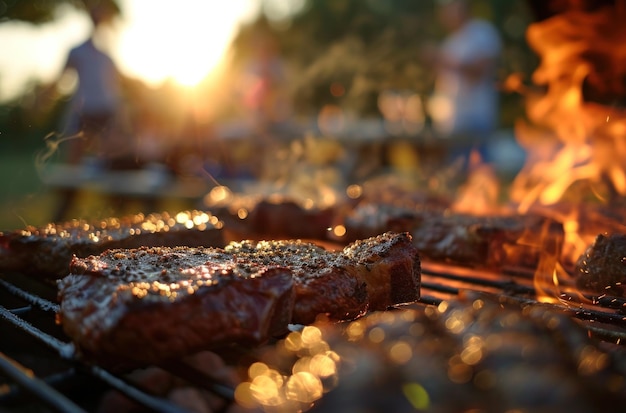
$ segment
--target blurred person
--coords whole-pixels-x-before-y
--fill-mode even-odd
[[[502,48],[501,38],[495,27],[489,22],[472,16],[469,0],[436,0],[438,17],[447,34],[441,44],[426,51],[426,59],[434,65],[436,77],[434,91],[428,106],[435,133],[442,139],[447,139],[451,158],[456,159],[461,155],[467,160],[472,150],[476,150],[484,162],[489,162],[489,154],[488,147],[493,133],[497,127],[499,115],[499,93],[495,84],[497,67]]]
[[[119,9],[114,2],[104,1],[85,1],[86,8],[93,25],[92,31],[89,38],[84,42],[70,50],[63,71],[74,70],[78,79],[78,86],[71,99],[66,121],[65,133],[76,137],[69,140],[67,162],[75,164],[83,161],[85,156],[106,157],[112,156],[108,151],[115,150],[115,144],[106,141],[112,138],[113,129],[121,99],[120,90],[120,76],[113,60],[96,45],[95,39],[98,29],[103,25],[109,22],[119,13]]]
[[[82,164],[88,168],[83,172],[87,174],[95,174],[118,155],[120,145],[113,133],[121,101],[120,84],[120,75],[113,60],[96,45],[95,39],[99,28],[113,19],[121,11],[114,0],[85,0],[84,5],[92,23],[92,30],[88,39],[69,51],[62,75],[71,70],[75,71],[78,81],[77,87],[70,101],[65,120],[64,134],[68,136],[65,162],[72,164]],[[55,222],[65,219],[78,194],[78,188],[65,188],[60,193],[60,202],[52,218]]]

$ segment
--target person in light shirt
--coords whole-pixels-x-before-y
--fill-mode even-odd
[[[74,70],[78,79],[78,86],[71,99],[65,133],[71,136],[68,157],[68,163],[79,163],[85,155],[99,156],[110,146],[105,141],[109,136],[115,120],[121,100],[120,85],[120,77],[116,66],[111,57],[98,48],[94,41],[94,34],[99,26],[109,21],[115,12],[107,2],[103,2],[88,6],[87,10],[93,23],[93,33],[87,40],[70,50],[63,71]]]
[[[121,100],[120,75],[114,62],[109,56],[98,48],[94,41],[94,37],[99,27],[113,19],[120,11],[114,0],[84,0],[85,7],[93,24],[93,31],[88,39],[69,51],[61,78],[67,71],[74,71],[79,80],[65,115],[62,136],[65,149],[63,156],[64,161],[73,165],[81,165],[85,169],[80,173],[84,177],[94,177],[120,152],[126,152],[127,143],[120,144],[120,138],[115,136],[115,128]],[[60,202],[52,218],[56,222],[67,218],[67,214],[78,195],[78,188],[65,188],[60,193]]]
[[[498,91],[495,84],[497,67],[502,48],[501,38],[494,26],[487,21],[472,17],[469,2],[465,0],[437,0],[437,10],[440,20],[448,35],[438,47],[430,53],[428,58],[436,70],[436,79],[434,93],[429,102],[429,112],[432,119],[434,131],[442,140],[447,138],[452,157],[467,156],[473,150],[477,150],[483,159],[487,162],[489,141],[497,126],[499,115],[499,106]]]

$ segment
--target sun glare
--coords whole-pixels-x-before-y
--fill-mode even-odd
[[[224,2],[207,2],[195,0],[180,0],[176,2],[161,0],[127,0],[124,4],[125,22],[119,37],[119,43],[116,51],[119,64],[125,72],[143,79],[150,84],[157,84],[167,79],[172,79],[184,86],[195,86],[216,68],[223,59],[240,22],[254,15],[256,2],[252,0],[231,0]]]

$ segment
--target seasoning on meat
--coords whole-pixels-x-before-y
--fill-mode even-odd
[[[207,211],[191,210],[172,214],[168,213],[138,214],[117,218],[113,217],[99,220],[74,220],[57,224],[52,223],[40,228],[30,226],[24,229],[4,233],[0,232],[0,271],[15,271],[30,275],[55,278],[65,277],[69,272],[69,264],[73,255],[81,257],[98,254],[108,249],[117,248],[137,248],[141,246],[211,246],[222,247],[224,244],[221,221]]]
[[[70,264],[71,274],[58,282],[61,305],[59,316],[65,332],[89,355],[122,357],[129,360],[150,363],[165,359],[175,358],[207,348],[213,348],[232,343],[259,343],[285,331],[289,322],[294,301],[293,278],[288,269],[232,261],[219,250],[187,247],[144,247],[130,250],[110,250],[98,257],[92,256],[84,259],[74,258]]]
[[[230,243],[226,248],[161,247],[109,250],[97,256],[72,259],[70,267],[70,275],[59,281],[60,320],[67,334],[87,353],[117,355],[144,362],[154,362],[232,343],[259,343],[286,331],[289,323],[309,324],[322,314],[333,320],[350,320],[360,317],[370,309],[383,310],[391,306],[415,301],[419,298],[420,264],[418,253],[408,233],[386,233],[376,237],[355,242],[341,251],[329,251],[314,244],[297,240]]]
[[[396,233],[389,232],[363,240],[357,240],[338,252],[328,251],[316,245],[298,240],[282,241],[254,241],[232,242],[226,247],[226,251],[245,261],[288,266],[294,273],[297,302],[294,311],[294,323],[307,324],[313,322],[318,314],[327,314],[333,319],[344,320],[354,318],[368,310],[385,310],[392,306],[416,301],[419,297],[420,275],[421,270],[418,249],[413,245],[411,236],[407,233]]]

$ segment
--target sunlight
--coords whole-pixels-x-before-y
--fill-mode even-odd
[[[252,17],[257,11],[257,2],[252,0],[230,0],[226,2],[205,2],[194,0],[181,0],[175,3],[162,0],[127,0],[122,3],[125,15],[115,52],[116,60],[124,72],[138,77],[153,85],[170,78],[185,86],[194,86],[204,79],[206,75],[216,68],[223,59],[240,22]]]

